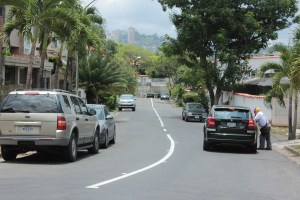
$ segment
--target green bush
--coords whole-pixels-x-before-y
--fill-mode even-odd
[[[112,95],[106,98],[106,103],[105,103],[108,107],[110,110],[114,110],[116,107],[117,102],[117,98],[116,95]]]
[[[191,102],[195,102],[200,103],[200,98],[198,94],[199,93],[187,93],[183,94],[183,99],[184,103]]]
[[[200,91],[202,92],[196,93],[197,92],[185,93],[183,96],[183,101],[184,103],[191,102],[201,103],[204,107],[207,112],[209,111],[209,99],[207,95],[206,95],[204,91]]]

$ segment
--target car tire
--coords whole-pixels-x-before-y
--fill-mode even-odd
[[[1,145],[1,152],[2,156],[5,161],[12,161],[16,160],[17,154],[18,154],[17,151],[9,149],[8,147],[3,145],[2,147]]]
[[[115,144],[116,142],[116,126],[114,129],[113,137],[110,141],[109,143],[111,144]]]
[[[132,108],[132,111],[135,111],[136,109],[137,108]]]
[[[104,140],[104,143],[103,143],[99,146],[103,149],[107,149],[108,147],[108,132],[106,132]]]
[[[185,121],[188,122],[189,121],[187,116],[185,116]]]
[[[122,108],[119,107],[118,110],[121,111],[122,111]]]
[[[185,119],[183,115],[182,116],[182,120],[184,120]]]
[[[256,154],[257,152],[257,144],[253,144],[255,145],[251,145],[249,148],[250,153]]]
[[[210,145],[207,141],[206,142],[204,138],[203,143],[203,150],[205,151],[209,151],[210,149]]]
[[[93,146],[90,148],[88,148],[88,153],[93,154],[97,154],[99,151],[99,145],[100,147],[99,140],[99,130],[97,129],[95,134],[93,142]]]
[[[76,137],[74,133],[72,133],[70,139],[68,146],[65,147],[65,157],[66,161],[70,162],[74,162],[77,158],[77,141]]]

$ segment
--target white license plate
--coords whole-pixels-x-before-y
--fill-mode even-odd
[[[37,134],[39,132],[39,128],[34,126],[18,126],[17,128],[17,132],[23,134]]]
[[[196,119],[199,119],[199,116],[195,116]]]
[[[236,123],[232,122],[227,122],[227,127],[233,128],[231,127],[236,127]]]

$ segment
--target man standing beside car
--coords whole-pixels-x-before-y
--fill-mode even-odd
[[[259,148],[257,149],[263,150],[261,149],[272,150],[272,148],[270,136],[271,125],[267,119],[264,114],[259,107],[256,107],[254,110],[255,115],[254,119],[258,124],[260,127],[260,131],[261,133],[259,138],[260,138]],[[266,142],[267,147],[265,149],[265,142]]]

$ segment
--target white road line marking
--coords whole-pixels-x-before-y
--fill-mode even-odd
[[[163,122],[158,113],[154,107],[153,101],[151,98],[152,107],[156,114],[160,122],[162,127],[164,127],[164,126]]]
[[[175,147],[175,143],[171,136],[168,133],[167,136],[171,143],[170,148],[167,154],[162,159],[155,163],[141,169],[131,172],[115,178],[102,182],[92,185],[86,187],[86,188],[93,189],[97,189],[101,186],[117,181],[128,177],[132,176],[150,169],[156,166],[165,162],[173,154]]]
[[[170,141],[170,147],[167,154],[160,160],[155,163],[141,169],[128,173],[123,173],[123,175],[115,178],[111,179],[92,185],[86,187],[86,188],[93,189],[97,189],[101,186],[117,181],[128,177],[132,176],[150,169],[159,165],[163,163],[166,163],[168,158],[170,158],[174,152],[175,148],[175,143],[170,134],[166,134],[168,138]],[[151,98],[152,106],[152,107],[156,114],[160,122],[162,127],[164,127],[164,125],[158,113],[154,107],[152,99]],[[166,129],[163,130],[166,132]]]

